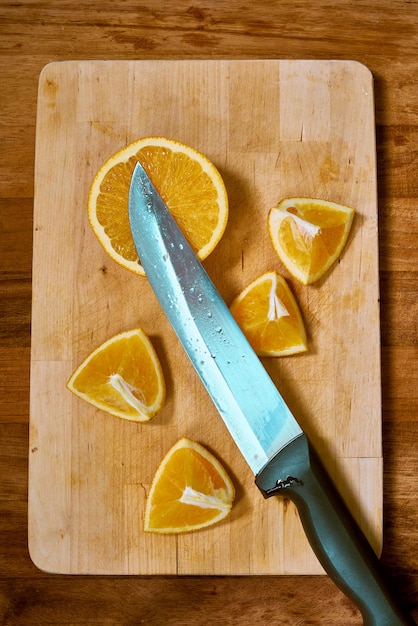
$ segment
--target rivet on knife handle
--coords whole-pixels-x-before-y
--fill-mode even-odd
[[[379,560],[331,482],[318,457],[308,442],[306,435],[302,434],[291,442],[271,459],[256,477],[256,484],[265,496],[282,495],[292,500],[297,507],[303,527],[313,550],[324,568],[337,585],[359,608],[367,626],[413,626],[415,622],[400,605],[383,576]]]

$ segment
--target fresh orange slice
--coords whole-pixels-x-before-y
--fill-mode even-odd
[[[201,153],[190,147],[174,140],[161,137],[146,137],[133,142],[109,158],[98,171],[91,185],[88,201],[88,217],[94,232],[106,252],[121,265],[137,274],[144,275],[131,234],[128,211],[128,198],[132,174],[137,160],[143,166],[199,258],[204,259],[211,253],[223,235],[228,220],[228,202],[226,190],[220,174],[212,162]]]
[[[133,421],[141,422],[150,420],[162,407],[165,397],[165,383],[160,362],[151,341],[141,328],[120,333],[111,338],[94,350],[79,366],[72,375],[67,384],[68,389],[87,402],[100,409],[118,417]]]
[[[162,461],[154,477],[147,500],[145,514],[144,531],[165,534],[174,534],[197,530],[206,527],[222,520],[230,513],[235,494],[234,486],[220,462],[203,446],[186,438],[181,438],[170,450]]]
[[[310,284],[320,279],[339,257],[347,241],[354,215],[354,210],[346,206],[329,201],[307,198],[290,198],[284,200],[270,210],[268,222],[270,237],[277,254],[283,263],[292,275],[304,284]]]
[[[282,356],[296,354],[307,350],[307,341],[305,329],[302,317],[296,301],[285,280],[273,271],[264,274],[255,280],[242,291],[235,299],[231,305],[230,310],[242,330],[255,351],[259,356]]]

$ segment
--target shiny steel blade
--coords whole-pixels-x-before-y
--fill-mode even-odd
[[[199,261],[142,166],[138,163],[132,177],[129,199],[129,216],[132,233],[142,265],[157,297],[177,335],[236,443],[255,475],[275,453],[302,432],[296,421]]]

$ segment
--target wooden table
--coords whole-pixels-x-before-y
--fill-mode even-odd
[[[134,3],[52,1],[47,3],[25,1],[21,3],[2,2],[0,6],[1,57],[0,180],[0,369],[0,502],[0,621],[6,625],[109,624],[187,625],[328,624],[346,626],[362,624],[360,614],[326,576],[289,577],[98,577],[49,575],[38,570],[30,560],[27,548],[27,505],[32,229],[35,130],[37,86],[40,71],[50,61],[77,59],[241,58],[326,59],[355,59],[367,65],[375,77],[379,210],[384,474],[384,545],[382,561],[398,594],[418,619],[417,399],[418,395],[417,325],[418,259],[417,243],[418,213],[418,101],[416,81],[418,66],[418,1],[371,0],[367,3],[323,0],[314,3],[285,1],[248,3],[229,0],[166,3],[152,0],[145,5]]]

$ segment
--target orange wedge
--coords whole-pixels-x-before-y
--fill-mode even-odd
[[[285,280],[275,272],[268,272],[259,277],[244,289],[235,299],[231,305],[230,310],[242,330],[255,351],[259,356],[285,356],[307,351],[307,340],[303,320],[297,304]]]
[[[307,198],[290,198],[284,200],[270,210],[268,221],[270,237],[276,252],[283,263],[292,275],[304,284],[310,284],[320,279],[339,257],[347,241],[354,215],[354,210],[346,206],[329,201]]]
[[[153,480],[147,500],[145,514],[144,531],[165,534],[174,534],[192,531],[206,527],[222,520],[230,513],[235,494],[234,486],[220,462],[201,445],[186,438],[181,438],[170,450],[160,464]]]
[[[115,416],[133,421],[141,422],[150,420],[162,407],[165,397],[165,383],[160,362],[151,342],[143,330],[139,328],[121,333],[111,338],[94,350],[80,365],[72,375],[67,384],[68,389],[81,398],[94,406]]]
[[[223,235],[228,220],[228,202],[226,190],[220,174],[212,162],[199,152],[188,146],[174,140],[161,137],[148,137],[137,140],[110,157],[98,171],[91,185],[88,200],[88,217],[93,230],[104,249],[119,264],[137,274],[145,275],[131,235],[128,212],[128,198],[131,179],[135,164],[138,160],[146,171],[188,240],[200,259],[206,258],[213,250]]]

